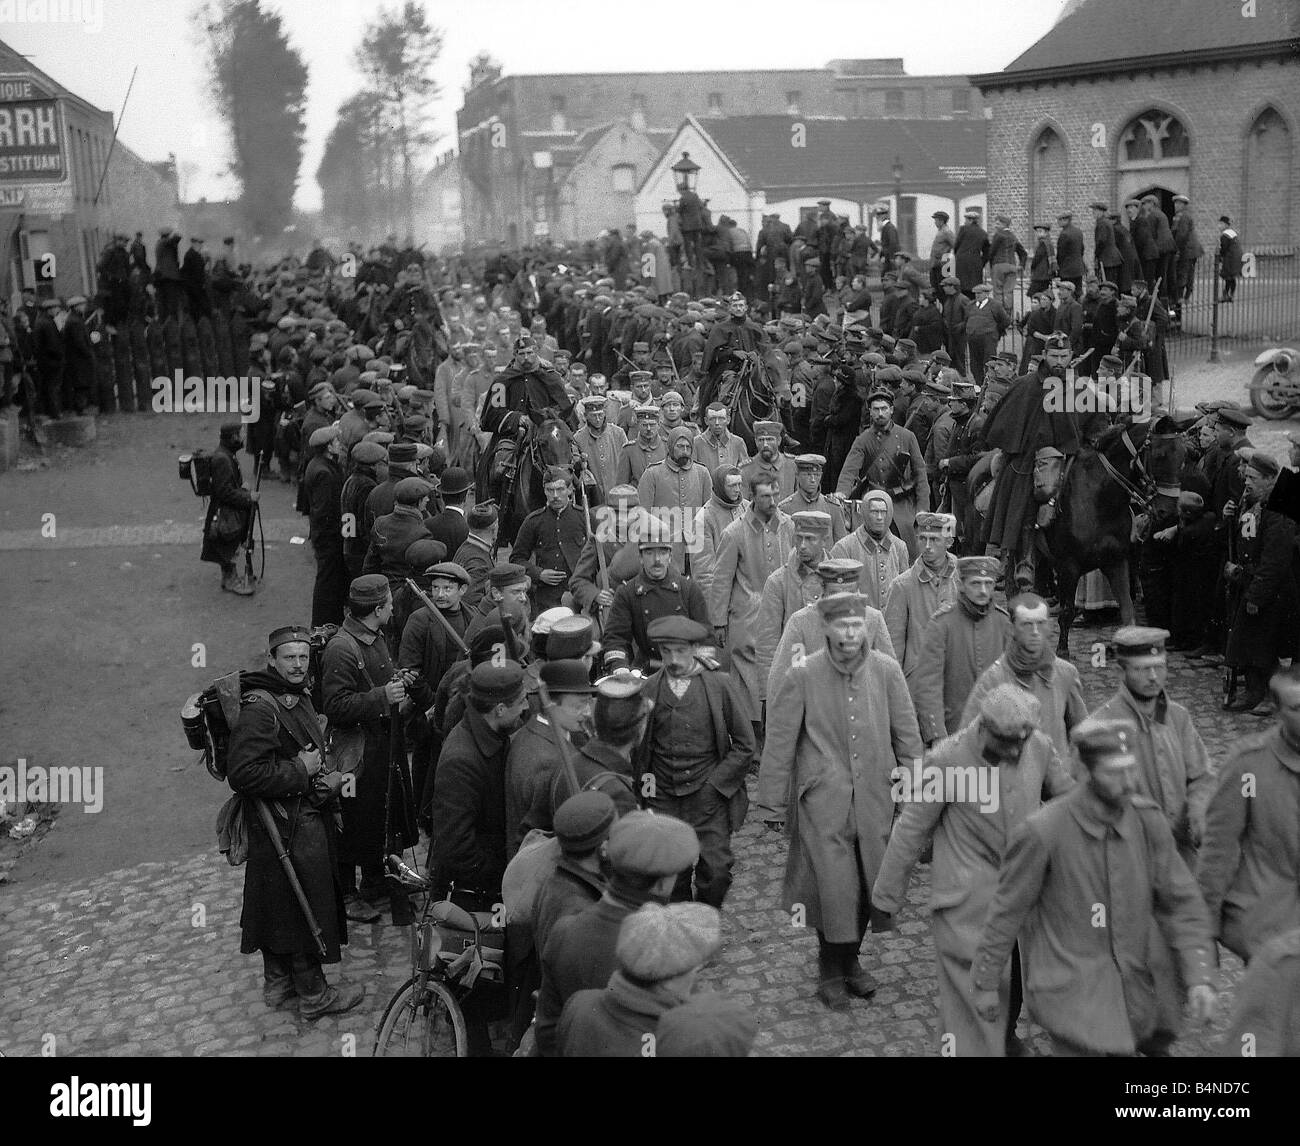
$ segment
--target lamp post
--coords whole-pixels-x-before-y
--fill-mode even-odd
[[[678,191],[682,193],[695,190],[700,166],[692,161],[687,151],[683,151],[680,159],[671,168]]]
[[[896,156],[893,162],[892,169],[892,173],[894,182],[895,210],[896,215],[901,217],[902,180],[904,170],[902,162],[900,157]]]
[[[698,274],[700,258],[700,235],[703,225],[703,208],[696,190],[700,166],[690,159],[689,152],[683,151],[681,157],[671,168],[679,195],[678,204],[679,225],[682,236],[683,258],[683,272],[691,275],[692,283],[698,290],[700,283]]]

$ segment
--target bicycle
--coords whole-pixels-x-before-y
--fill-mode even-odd
[[[431,881],[405,864],[397,855],[388,856],[388,873],[409,893],[423,893],[426,899],[418,921],[411,925],[411,975],[390,998],[378,1023],[372,1057],[468,1057],[468,1036],[462,1002],[483,983],[504,983],[504,925],[497,926],[495,914],[469,912],[448,900],[436,900],[430,895]]]

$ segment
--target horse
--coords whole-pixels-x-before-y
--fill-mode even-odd
[[[798,444],[790,435],[792,393],[789,379],[791,370],[788,358],[778,347],[768,347],[755,358],[736,356],[741,359],[737,368],[724,371],[718,385],[716,400],[727,405],[731,413],[729,429],[741,437],[750,456],[757,454],[752,427],[755,422],[778,417],[785,428],[785,436],[791,443]]]
[[[1042,547],[1055,573],[1060,612],[1058,654],[1067,654],[1068,636],[1076,611],[1075,600],[1078,581],[1087,571],[1102,570],[1119,604],[1122,624],[1134,624],[1135,613],[1130,586],[1129,559],[1133,535],[1132,503],[1146,511],[1155,495],[1156,485],[1149,471],[1154,423],[1110,426],[1102,433],[1095,448],[1086,445],[1076,456],[1057,498],[1059,509],[1050,524],[1036,533],[1035,547]]]
[[[536,426],[520,447],[511,438],[498,435],[480,459],[476,472],[476,488],[499,507],[498,548],[511,545],[525,516],[546,504],[543,486],[544,474],[552,467],[559,467],[573,473],[577,454],[571,431],[565,422],[551,415]]]

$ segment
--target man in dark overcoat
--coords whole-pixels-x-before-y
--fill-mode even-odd
[[[222,425],[218,447],[211,456],[211,493],[204,521],[201,560],[220,564],[222,571],[222,589],[241,595],[252,595],[255,587],[236,572],[235,559],[243,543],[249,509],[259,498],[259,492],[245,489],[236,453],[240,446],[243,424],[234,420]]]

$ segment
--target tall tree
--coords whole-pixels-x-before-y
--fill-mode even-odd
[[[340,106],[336,123],[327,140],[316,177],[322,191],[322,214],[326,218],[369,239],[393,226],[393,190],[387,180],[389,140],[383,129],[383,109],[378,96],[368,90],[351,97]]]
[[[393,143],[387,157],[400,168],[399,185],[408,238],[414,235],[414,192],[417,153],[429,151],[439,138],[431,126],[432,107],[441,90],[432,73],[443,48],[443,32],[430,24],[422,7],[412,0],[407,0],[400,9],[381,8],[377,19],[367,27],[356,55],[356,62],[366,78],[369,89],[377,97]]]
[[[281,17],[257,0],[218,0],[199,9],[198,18],[208,41],[208,63],[218,112],[229,128],[234,151],[231,169],[241,185],[241,205],[245,223],[252,233],[269,240],[280,235],[292,219],[293,201],[304,148],[305,128],[305,101],[308,72],[300,53],[290,45]]]

